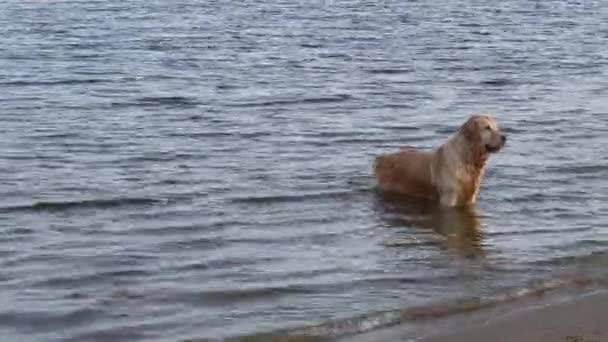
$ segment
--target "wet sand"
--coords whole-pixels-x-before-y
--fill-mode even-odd
[[[467,326],[457,331],[443,335],[417,340],[421,342],[473,342],[477,341],[512,342],[604,342],[608,341],[608,293],[598,293],[556,304],[535,307],[521,312],[514,312],[498,317],[488,317],[487,321],[481,325]]]
[[[437,320],[419,322],[415,325],[406,324],[377,330],[343,339],[338,341],[363,342],[517,342],[608,342],[608,291],[599,292],[599,291],[576,297],[564,297],[554,296],[523,299],[505,305],[457,315]]]

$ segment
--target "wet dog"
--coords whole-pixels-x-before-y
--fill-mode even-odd
[[[437,201],[442,205],[452,207],[475,203],[481,180],[484,174],[486,162],[490,154],[497,152],[505,145],[506,137],[501,131],[497,123],[489,114],[471,116],[447,142],[432,151],[419,151],[413,147],[407,147],[398,152],[384,155],[377,158],[374,165],[374,173],[381,191],[394,192],[430,200]]]

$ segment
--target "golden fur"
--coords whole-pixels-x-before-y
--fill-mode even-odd
[[[400,193],[436,201],[445,206],[455,206],[471,204],[475,202],[489,154],[500,150],[505,144],[506,136],[502,134],[496,122],[491,115],[472,115],[448,141],[433,151],[424,152],[408,146],[398,152],[377,157],[374,167],[374,172],[379,186],[383,191]]]

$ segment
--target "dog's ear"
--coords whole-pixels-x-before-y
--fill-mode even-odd
[[[469,147],[469,151],[468,158],[476,167],[481,169],[484,165],[487,158],[487,154],[485,148],[482,144],[482,138],[480,132],[480,127],[478,123],[478,116],[471,116],[463,125],[460,129],[460,133],[463,135],[466,140]]]
[[[462,134],[468,141],[473,142],[477,142],[482,139],[481,138],[479,134],[479,129],[476,118],[474,116],[470,118],[461,126],[460,130]]]

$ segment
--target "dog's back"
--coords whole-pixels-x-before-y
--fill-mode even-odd
[[[430,170],[433,152],[419,152],[412,148],[407,149],[403,149],[399,152],[381,156],[376,159],[374,167],[374,172],[378,182],[379,187],[384,191],[391,192],[396,192],[418,197],[430,199],[436,199],[437,195],[436,190],[432,183]]]

